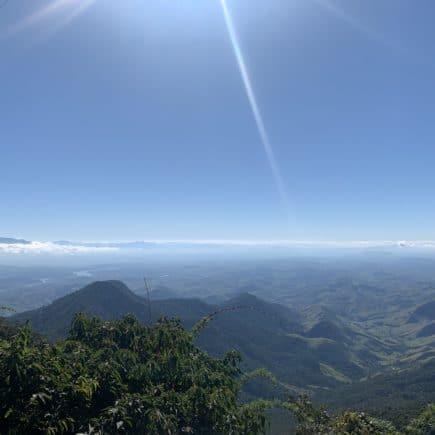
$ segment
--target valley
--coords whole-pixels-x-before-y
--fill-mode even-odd
[[[434,312],[435,288],[435,260],[426,258],[376,257],[377,258],[325,259],[316,258],[252,262],[152,265],[131,264],[91,266],[78,270],[66,269],[12,269],[2,276],[2,304],[22,308],[10,320],[19,322],[30,321],[35,331],[53,340],[65,337],[75,313],[82,312],[110,320],[132,312],[145,325],[163,316],[180,318],[189,329],[206,315],[219,312],[198,338],[198,345],[213,355],[222,355],[228,348],[240,351],[245,370],[265,367],[277,377],[279,384],[274,387],[254,382],[245,393],[249,396],[283,397],[288,394],[307,393],[320,402],[339,408],[343,404],[333,395],[340,391],[348,391],[355,399],[355,407],[368,408],[373,399],[365,393],[387,376],[413,371],[417,377],[420,367],[426,378],[435,355]],[[151,299],[151,320],[143,282],[144,269],[152,284]],[[19,297],[27,301],[22,305],[9,288],[16,288],[27,282]],[[408,402],[420,397],[410,385]],[[32,305],[36,308],[41,294],[44,306],[28,311],[22,310]],[[435,401],[435,393],[427,392],[424,397]],[[28,285],[36,276],[38,283],[32,286]],[[14,279],[21,272],[19,281]]]

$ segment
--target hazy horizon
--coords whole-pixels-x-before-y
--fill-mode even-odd
[[[435,241],[317,241],[263,240],[158,240],[114,241],[45,241],[8,239],[0,237],[0,264],[9,265],[84,265],[111,263],[142,262],[144,266],[153,262],[162,263],[175,261],[179,263],[228,260],[237,262],[255,259],[281,259],[310,258],[336,258],[344,261],[346,257],[373,260],[377,258],[384,261],[386,255],[392,258],[435,258]]]

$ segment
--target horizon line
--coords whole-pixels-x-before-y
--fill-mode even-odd
[[[207,238],[201,238],[197,239],[187,238],[158,238],[134,239],[84,240],[75,240],[66,238],[54,240],[33,239],[10,237],[3,237],[9,239],[16,240],[16,243],[9,244],[19,244],[23,242],[57,244],[66,243],[74,245],[91,244],[123,244],[142,243],[165,244],[194,244],[201,245],[205,244],[226,245],[318,245],[325,246],[330,245],[334,246],[347,245],[363,246],[382,245],[422,245],[426,244],[435,245],[435,239],[347,239],[343,240],[337,239],[256,239]]]

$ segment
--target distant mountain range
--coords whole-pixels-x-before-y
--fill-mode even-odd
[[[15,244],[30,244],[31,242],[26,240],[20,239],[10,238],[0,237],[0,244],[8,244],[6,245]]]

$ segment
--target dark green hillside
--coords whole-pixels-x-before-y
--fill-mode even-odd
[[[340,323],[340,320],[336,312],[329,308],[323,305],[310,305],[302,311],[305,324],[308,329],[312,328],[315,324],[321,321],[326,321],[334,323]]]
[[[428,337],[434,335],[435,335],[435,322],[433,322],[429,324],[420,329],[416,335],[418,336],[416,337]]]
[[[150,308],[146,299],[135,294],[120,281],[97,281],[42,308],[13,316],[11,321],[20,323],[29,319],[37,332],[56,340],[66,337],[75,313],[80,312],[98,316],[107,320],[116,319],[132,312],[142,325],[150,325],[163,315],[180,318],[183,327],[192,328],[202,317],[211,316],[208,325],[196,339],[196,345],[211,356],[221,358],[229,348],[238,350],[242,356],[241,368],[246,371],[258,368],[267,368],[279,379],[276,386],[256,380],[243,387],[243,398],[261,397],[280,398],[306,391],[314,393],[317,400],[331,405],[335,409],[353,409],[367,411],[371,414],[396,420],[402,425],[422,410],[426,402],[434,401],[435,379],[435,362],[426,364],[434,354],[432,337],[415,335],[423,331],[428,322],[408,323],[409,313],[399,313],[396,329],[381,329],[378,337],[374,334],[377,318],[370,319],[367,324],[348,321],[345,316],[321,305],[306,307],[299,313],[293,309],[262,300],[248,293],[240,293],[223,303],[211,305],[199,299],[172,299],[152,300]],[[403,344],[383,337],[395,330],[403,334]],[[3,319],[1,336],[10,340],[14,332]],[[395,365],[400,368],[413,367],[418,369],[389,373],[389,368]],[[359,382],[370,374],[382,373],[365,381]],[[400,421],[398,413],[405,415]],[[425,364],[417,367],[419,361]]]
[[[319,386],[333,386],[343,382],[348,382],[349,378],[358,379],[364,375],[364,371],[352,361],[352,354],[342,343],[326,339],[315,339],[305,336],[302,325],[298,322],[300,315],[294,313],[294,310],[275,304],[268,303],[249,294],[242,294],[226,302],[223,307],[241,307],[240,310],[224,312],[211,323],[199,341],[199,345],[212,352],[216,343],[224,343],[239,350],[242,354],[245,362],[249,368],[264,366],[271,370],[283,383],[291,387],[308,388]]]
[[[324,320],[317,323],[308,331],[306,335],[313,338],[320,337],[328,338],[332,340],[344,342],[345,337],[342,331],[335,323],[325,320]]]
[[[391,353],[397,351],[397,344],[381,340],[369,330],[361,328],[359,324],[339,315],[330,308],[322,305],[314,305],[305,308],[303,312],[306,335],[314,340],[322,340],[330,346],[322,346],[324,353],[323,359],[328,357],[332,364],[332,368],[342,367],[336,377],[343,382],[357,381],[373,371],[383,370],[382,366]],[[324,367],[326,373],[335,374],[328,367]]]
[[[180,296],[179,295],[175,290],[174,290],[168,287],[162,285],[158,285],[154,287],[150,293],[150,298],[154,300],[169,299],[174,299]]]
[[[418,307],[411,316],[409,320],[409,322],[418,322],[418,321],[423,319],[430,320],[435,320],[435,301],[433,301],[424,304]]]
[[[435,401],[435,359],[430,362],[410,369],[391,372],[375,376],[362,382],[339,388],[334,391],[317,392],[316,398],[318,402],[327,404],[335,410],[354,409],[367,412],[374,415],[394,421],[402,427],[413,417],[417,415],[423,410],[427,403]]]
[[[46,336],[52,340],[60,339],[66,336],[75,313],[79,312],[99,317],[105,320],[115,319],[127,314],[133,314],[144,323],[157,320],[163,315],[171,317],[180,317],[189,328],[201,318],[215,309],[198,299],[164,299],[151,301],[151,320],[149,316],[150,311],[147,300],[131,291],[122,281],[97,281],[77,291],[63,297],[46,306],[27,312],[14,315],[11,320],[19,322],[30,321],[35,331]]]
[[[0,338],[0,433],[7,435],[29,434],[42,435],[153,434],[170,435],[186,433],[202,435],[259,435],[263,434],[328,435],[399,435],[393,424],[386,420],[353,411],[331,414],[315,405],[305,396],[288,397],[284,400],[272,400],[242,401],[240,392],[243,386],[260,376],[274,380],[266,370],[245,373],[239,368],[240,358],[236,352],[226,352],[222,358],[214,358],[194,345],[194,338],[203,333],[210,319],[203,319],[190,331],[186,330],[179,321],[162,319],[151,325],[143,326],[131,315],[115,321],[104,321],[79,314],[75,316],[67,339],[50,345],[35,337],[28,327],[20,328],[7,338]],[[435,422],[435,406],[430,405],[403,430],[402,435],[430,435]],[[267,414],[277,417],[268,432]]]
[[[256,322],[260,321],[258,326],[277,329],[281,328],[287,332],[303,333],[303,329],[301,323],[300,324],[301,317],[299,313],[292,309],[278,304],[267,302],[249,293],[242,293],[226,301],[219,306],[223,308],[240,307],[243,311],[243,316],[246,321]],[[232,315],[232,317],[239,317],[236,315]]]
[[[331,387],[358,379],[365,375],[364,368],[357,363],[359,356],[354,354],[346,343],[326,337],[313,337],[305,335],[303,325],[299,322],[300,316],[292,309],[264,301],[251,294],[240,294],[221,305],[209,305],[198,299],[175,299],[153,300],[150,305],[153,322],[163,315],[180,318],[186,327],[191,327],[200,319],[214,312],[218,313],[198,340],[198,345],[213,355],[222,355],[227,349],[232,348],[241,352],[246,370],[264,366],[277,376],[282,384],[287,386],[282,390],[297,388],[314,389],[321,387]],[[46,307],[13,316],[13,320],[21,322],[29,319],[35,331],[56,340],[65,337],[74,313],[81,312],[99,316],[104,319],[113,319],[129,313],[133,314],[143,323],[149,323],[149,308],[145,299],[136,295],[119,281],[94,282],[78,291],[55,301]]]
[[[52,339],[58,339],[66,336],[70,325],[73,318],[76,313],[80,312],[100,317],[106,320],[117,318],[128,313],[134,314],[140,319],[145,320],[148,310],[145,300],[139,297],[120,281],[103,281],[95,282],[75,292],[56,300],[51,304],[41,308],[28,312],[18,314],[13,316],[13,320],[20,322],[30,320],[35,331],[44,335]]]

